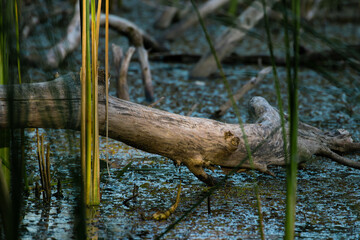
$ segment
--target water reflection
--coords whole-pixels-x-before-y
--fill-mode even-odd
[[[87,223],[86,224],[87,228],[86,233],[87,231],[87,238],[95,240],[98,239],[98,234],[99,230],[98,225],[99,221],[100,211],[99,207],[95,206],[91,206],[86,208]]]

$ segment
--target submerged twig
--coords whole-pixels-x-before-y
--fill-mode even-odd
[[[181,185],[181,180],[178,186],[178,190],[176,200],[175,202],[167,211],[163,212],[157,212],[153,214],[153,219],[158,220],[166,220],[171,214],[175,212],[176,208],[177,208],[180,201]]]
[[[191,107],[190,111],[185,115],[187,116],[191,116],[194,111],[198,106],[200,104],[196,103]]]
[[[148,105],[148,107],[152,107],[151,108],[155,106],[165,99],[165,97],[162,97],[160,98],[156,101]]]
[[[125,206],[130,207],[128,203],[129,201],[134,199],[134,202],[136,202],[136,197],[139,195],[138,190],[139,187],[136,185],[134,185],[133,192],[132,191],[132,196],[124,200],[123,203]]]

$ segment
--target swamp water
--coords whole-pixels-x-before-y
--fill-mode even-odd
[[[190,209],[207,190],[206,186],[196,178],[183,166],[179,171],[169,159],[137,150],[115,141],[109,139],[109,159],[112,164],[108,173],[106,165],[102,163],[101,174],[102,200],[100,206],[92,211],[89,226],[90,235],[103,239],[152,239],[164,232],[169,225]],[[304,168],[298,171],[298,189],[296,213],[296,237],[302,239],[360,239],[360,171],[343,166],[324,158],[312,157]],[[74,234],[76,199],[79,195],[75,177],[80,171],[79,148],[79,133],[65,130],[52,130],[44,129],[46,141],[51,143],[52,180],[61,179],[64,197],[58,200],[54,195],[49,205],[35,198],[32,191],[25,201],[23,218],[21,224],[21,239],[64,239],[75,238]],[[168,239],[260,239],[255,195],[253,188],[254,177],[249,171],[235,175],[221,188],[211,196],[211,213],[208,212],[206,200],[196,208],[171,231],[164,236]],[[317,73],[307,69],[300,69],[299,92],[299,116],[302,121],[322,129],[332,129],[343,128],[349,130],[355,141],[360,141],[360,112],[359,99],[348,93],[346,89],[351,89],[359,96],[359,73],[345,67],[331,73],[342,84],[342,89],[334,86]],[[189,80],[187,74],[193,65],[158,62],[151,62],[152,73],[156,98],[165,97],[156,107],[168,111],[185,115],[194,104],[199,104],[191,116],[208,118],[227,98],[221,80],[215,78],[202,81]],[[281,239],[284,232],[285,206],[285,169],[281,167],[272,167],[276,177],[255,173],[259,187],[264,219],[265,235],[267,239]],[[195,28],[170,45],[172,51],[200,53],[208,48],[199,28]],[[271,73],[265,80],[247,94],[239,104],[243,120],[248,122],[247,103],[252,96],[264,96],[272,105],[276,106],[276,97]],[[225,65],[225,71],[234,92],[239,88],[262,68],[258,66],[233,65]],[[133,62],[130,66],[128,79],[131,100],[143,104],[144,98],[139,65]],[[27,173],[34,179],[38,179],[35,132],[30,129],[26,131],[27,143]],[[150,5],[138,3],[126,17],[138,24],[146,22],[156,10]],[[164,221],[147,220],[155,211],[166,211],[175,201],[177,186],[182,180],[182,188],[180,204],[174,214]],[[247,37],[236,52],[251,54],[267,53],[265,43],[253,38]],[[359,39],[360,31],[358,27],[353,31],[343,31],[349,26],[339,26],[327,27],[328,33],[343,39],[350,43]],[[71,71],[79,71],[81,54],[79,49],[66,59],[58,71],[62,74]],[[41,69],[28,69],[27,78],[43,80],[43,76],[49,76],[53,72],[45,72]],[[279,67],[279,76],[283,86],[281,93],[286,94],[284,69]],[[220,121],[235,123],[236,119],[232,112],[228,112]],[[127,41],[112,33],[112,41],[119,43],[126,49]],[[221,27],[215,23],[209,30],[214,37]],[[124,201],[133,195],[134,185],[138,190],[138,196],[125,204]],[[105,139],[101,138],[101,159],[105,159],[104,147]],[[34,34],[26,41],[33,42],[42,34]],[[214,170],[213,176],[222,176],[221,170]],[[349,158],[360,160],[360,155],[353,155]],[[263,28],[255,29],[265,37]],[[146,30],[153,33],[151,26],[146,26]],[[129,167],[125,172],[121,169],[130,163]],[[35,31],[44,32],[40,25]],[[110,95],[115,95],[115,89],[111,88]],[[115,85],[116,80],[112,79],[111,86]]]

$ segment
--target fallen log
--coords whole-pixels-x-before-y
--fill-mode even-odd
[[[109,96],[109,137],[123,142],[138,149],[170,158],[177,164],[184,164],[202,181],[209,185],[214,185],[215,179],[206,173],[203,169],[218,166],[226,168],[234,168],[241,164],[241,168],[252,168],[249,163],[241,129],[238,124],[228,124],[208,119],[183,116],[129,102]],[[8,128],[10,124],[7,117],[11,109],[12,118],[11,126],[17,128],[33,127],[67,129],[80,130],[80,83],[78,74],[67,74],[49,82],[15,85],[0,86],[0,128]],[[254,163],[254,169],[270,174],[269,165],[285,165],[282,136],[280,128],[280,119],[278,111],[273,107],[262,97],[253,97],[250,102],[249,106],[257,121],[251,124],[244,124],[244,128],[252,154]],[[360,143],[354,143],[348,131],[340,129],[330,132],[324,131],[300,122],[298,138],[299,162],[305,161],[315,154],[327,157],[341,164],[355,168],[360,169],[360,163],[341,156],[334,152],[360,151]],[[99,129],[101,134],[105,134],[105,99],[104,86],[99,85]],[[105,77],[99,77],[99,81]]]

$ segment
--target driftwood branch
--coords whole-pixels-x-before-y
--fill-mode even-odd
[[[114,58],[114,63],[116,58],[116,66],[118,70],[117,91],[117,97],[124,100],[128,100],[130,99],[128,91],[127,76],[127,74],[130,62],[132,56],[135,51],[135,47],[130,47],[126,53],[124,58],[121,64],[120,65],[120,60],[118,60],[119,57]],[[114,44],[113,45],[113,55],[116,56],[122,55],[122,51],[120,47]]]
[[[256,0],[237,18],[236,23],[237,28],[227,28],[217,39],[214,44],[214,45],[218,59],[221,61],[226,57],[231,54],[239,43],[246,35],[248,30],[254,27],[263,17],[264,14],[262,2],[258,0]],[[200,78],[208,76],[217,71],[217,66],[214,57],[210,51],[204,54],[201,59],[194,67],[190,72],[190,76],[196,78]],[[279,0],[266,0],[267,4],[267,12],[274,3]]]
[[[80,45],[81,34],[80,29],[80,13],[79,4],[75,4],[75,10],[74,15],[67,29],[67,33],[65,37],[54,46],[48,50],[44,57],[36,53],[31,53],[24,57],[34,64],[41,64],[46,67],[51,68],[55,68],[72,52]],[[109,14],[109,27],[118,32],[128,37],[130,41],[133,41],[132,37],[134,32],[135,32],[142,37],[144,46],[150,49],[155,52],[158,51],[164,51],[165,49],[152,37],[143,30],[130,21],[120,17]],[[105,14],[101,14],[100,21],[100,25],[103,26],[105,25]]]
[[[242,168],[251,168],[247,157],[242,132],[237,124],[227,124],[212,120],[178,115],[115,98],[109,96],[109,137],[123,142],[138,149],[168,157],[178,164],[184,164],[201,180],[209,185],[213,185],[216,181],[203,170],[215,166],[220,166],[228,169],[236,167],[240,164]],[[13,113],[11,125],[16,128],[39,127],[45,128],[80,129],[80,85],[79,76],[75,74],[68,74],[49,82],[15,85],[0,86],[0,128],[6,128],[10,126],[8,115]],[[244,129],[248,139],[254,162],[254,169],[270,174],[268,167],[272,165],[285,165],[282,136],[280,128],[280,119],[278,111],[273,107],[262,97],[253,97],[249,103],[250,109],[257,121],[251,124],[244,124]],[[360,143],[354,143],[349,133],[345,129],[327,132],[300,122],[298,138],[299,162],[305,161],[313,155],[322,155],[347,166],[360,169],[360,163],[350,160],[335,153],[343,153],[351,151],[360,151]],[[105,134],[105,101],[104,86],[99,85],[99,129],[101,134]],[[12,101],[8,101],[11,96]]]

